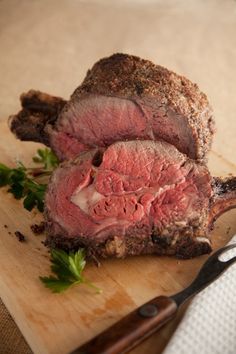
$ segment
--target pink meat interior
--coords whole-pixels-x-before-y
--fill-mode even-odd
[[[50,143],[53,149],[62,160],[77,156],[82,151],[86,151],[95,147],[106,147],[117,141],[122,141],[138,139],[149,139],[153,140],[161,138],[177,147],[180,151],[185,153],[191,157],[195,158],[195,151],[194,140],[184,117],[178,115],[169,109],[152,99],[141,100],[138,104],[130,100],[113,97],[107,97],[100,95],[90,95],[70,103],[69,107],[64,110],[61,114],[55,128],[50,135]]]
[[[118,142],[107,148],[102,157],[101,163],[95,163],[96,157],[91,153],[82,157],[74,164],[68,163],[55,171],[46,197],[47,214],[49,219],[64,229],[69,237],[76,237],[76,236],[101,238],[113,235],[124,235],[129,230],[137,228],[147,230],[151,233],[153,228],[162,232],[167,225],[194,220],[209,206],[209,198],[211,194],[210,177],[206,168],[189,160],[172,146],[163,142],[143,141]]]

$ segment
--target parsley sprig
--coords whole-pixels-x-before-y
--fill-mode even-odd
[[[38,149],[37,152],[36,156],[33,157],[33,161],[36,163],[38,163],[43,164],[43,168],[48,171],[52,170],[57,167],[59,163],[58,159],[54,153],[50,149],[46,148],[44,149]]]
[[[66,252],[62,250],[55,249],[51,251],[51,260],[52,264],[51,267],[51,271],[55,274],[48,277],[40,277],[40,279],[44,284],[48,288],[54,293],[59,293],[64,291],[73,285],[85,284],[91,287],[98,293],[102,291],[82,276],[82,272],[86,264],[85,257],[85,253],[83,249],[79,249],[76,253],[71,253],[67,254]]]
[[[0,163],[0,187],[8,185],[9,187],[8,192],[12,193],[15,198],[19,199],[23,198],[23,204],[26,209],[30,211],[35,207],[37,207],[39,211],[43,212],[44,204],[44,196],[46,188],[46,184],[40,184],[28,177],[27,170],[22,164],[18,167],[12,169]]]
[[[30,211],[35,207],[41,212],[43,211],[44,207],[44,197],[46,189],[47,183],[40,183],[39,177],[46,176],[50,175],[55,167],[59,164],[57,158],[52,151],[46,148],[46,149],[37,149],[37,155],[33,157],[33,161],[42,165],[42,166],[35,168],[27,168],[20,162],[18,162],[18,166],[14,168],[11,168],[1,163],[0,164],[0,187],[9,186],[8,192],[12,193],[16,199],[23,199],[23,204],[26,209]]]
[[[58,165],[59,163],[58,159],[50,149],[46,148],[47,149],[38,149],[36,154],[33,158],[33,162],[39,165],[36,167],[25,167],[20,161],[15,168],[11,168],[1,163],[0,164],[0,187],[7,186],[9,187],[8,192],[12,193],[16,199],[23,199],[23,204],[26,209],[30,211],[35,207],[42,212],[44,208],[44,199],[47,183],[41,183],[42,178],[47,178]],[[48,288],[54,293],[60,293],[72,286],[80,284],[85,284],[93,288],[98,294],[102,291],[82,276],[82,273],[86,264],[85,257],[85,253],[83,249],[81,249],[74,253],[70,252],[69,254],[62,250],[55,249],[51,251],[51,270],[54,274],[47,277],[40,277],[40,279],[44,284]]]

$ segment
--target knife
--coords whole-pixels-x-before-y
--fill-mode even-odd
[[[236,261],[236,256],[223,263],[219,258],[220,255],[232,248],[236,248],[236,243],[220,249],[211,256],[203,265],[194,281],[186,288],[182,291],[170,297],[164,296],[159,296],[151,300],[130,313],[119,321],[100,334],[71,353],[72,354],[117,354],[126,353],[159,329],[176,315],[178,308],[186,301],[205,288],[216,279],[231,265]]]

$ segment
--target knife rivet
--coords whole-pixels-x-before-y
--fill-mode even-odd
[[[139,314],[143,317],[153,317],[157,315],[158,314],[158,310],[156,305],[152,304],[147,304],[149,305],[143,305],[139,310]]]

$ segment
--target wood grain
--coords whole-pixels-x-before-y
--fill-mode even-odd
[[[86,353],[93,354],[122,354],[126,353],[137,346],[141,342],[162,327],[173,318],[177,311],[177,304],[171,298],[164,296],[159,296],[142,305],[116,323],[82,346],[71,353],[72,354],[82,354]]]
[[[0,196],[1,200],[0,213],[0,295],[32,349],[36,354],[66,354],[81,345],[105,329],[142,304],[159,295],[170,295],[180,290],[190,283],[207,256],[198,257],[192,260],[178,260],[173,258],[150,256],[131,257],[124,260],[112,259],[104,261],[99,269],[92,262],[86,267],[85,275],[98,286],[103,289],[103,293],[99,295],[83,286],[73,288],[64,294],[56,295],[49,292],[39,281],[38,276],[49,274],[49,255],[47,250],[41,243],[45,236],[34,236],[30,229],[30,225],[40,220],[41,216],[35,212],[31,213],[23,209],[20,201],[16,201],[6,190],[0,189]],[[16,140],[10,133],[6,122],[0,122],[0,129],[2,133],[0,143],[0,153],[2,162],[13,165],[16,157],[29,164],[32,156],[39,145],[32,143],[23,143]],[[147,353],[160,353],[176,327],[182,315],[181,312],[176,319],[132,352],[136,354]],[[212,234],[214,249],[223,246],[236,231],[235,216],[235,210],[232,210],[219,219]],[[211,153],[209,165],[216,175],[231,173],[236,173],[236,167],[215,153]],[[14,235],[15,230],[21,231],[26,237],[26,242],[20,243]]]
[[[116,52],[125,52],[149,59],[191,79],[207,94],[215,112],[217,131],[209,164],[215,175],[236,174],[235,136],[236,122],[235,116],[236,106],[235,94],[236,88],[235,52],[236,2],[212,0],[198,1],[131,1],[109,0],[93,1],[53,0],[49,1],[1,0],[0,5],[0,23],[1,37],[0,74],[1,78],[0,93],[0,119],[6,121],[7,117],[19,110],[19,94],[32,88],[67,98],[82,80],[87,70],[100,58]],[[102,295],[95,295],[86,288],[75,288],[62,295],[53,295],[39,283],[38,276],[49,274],[49,261],[47,251],[41,243],[44,237],[32,235],[29,225],[40,217],[25,211],[18,202],[0,189],[0,295],[35,353],[40,354],[54,353],[65,354],[87,341],[141,304],[158,295],[170,295],[188,285],[207,256],[187,261],[180,261],[170,258],[153,256],[103,261],[100,269],[90,263],[86,269],[86,275],[104,290]],[[0,161],[13,164],[16,157],[29,162],[38,145],[19,142],[8,131],[7,125],[4,121],[0,126]],[[183,307],[175,320],[170,323],[135,349],[132,354],[160,354],[185,312]],[[236,233],[235,209],[220,218],[212,234],[215,249],[222,246]],[[18,229],[27,236],[27,243],[19,243],[13,234]]]

